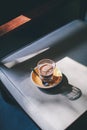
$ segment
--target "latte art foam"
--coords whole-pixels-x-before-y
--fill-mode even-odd
[[[40,74],[43,76],[48,77],[52,75],[53,73],[53,68],[52,64],[47,63],[43,65],[40,67]]]

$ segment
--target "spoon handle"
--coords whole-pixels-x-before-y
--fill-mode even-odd
[[[39,78],[39,75],[34,68],[33,71]]]
[[[49,83],[47,82],[45,82],[41,80],[43,85],[45,86],[49,86]],[[40,78],[38,73],[37,73],[35,69],[33,69],[33,72]]]

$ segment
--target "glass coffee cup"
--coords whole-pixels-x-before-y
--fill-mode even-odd
[[[37,64],[38,69],[39,73],[39,76],[43,84],[43,85],[48,86],[50,85],[52,80],[53,80],[53,76],[54,70],[56,66],[56,64],[53,60],[49,59],[44,59],[40,60]]]

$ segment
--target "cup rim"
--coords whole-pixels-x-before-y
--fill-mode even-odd
[[[37,64],[38,67],[40,63],[41,62],[45,60],[50,61],[56,65],[55,61],[47,58],[46,58],[39,60]]]

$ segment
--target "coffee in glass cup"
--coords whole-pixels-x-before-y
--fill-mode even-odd
[[[49,86],[52,80],[53,80],[53,76],[54,70],[56,66],[56,64],[53,60],[49,59],[44,59],[40,60],[37,64],[37,65],[39,72],[39,76],[42,81],[42,82],[45,86]]]

